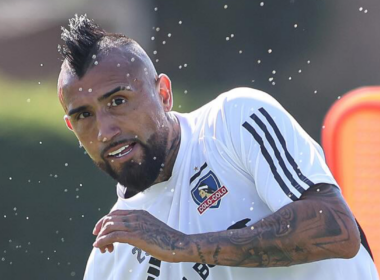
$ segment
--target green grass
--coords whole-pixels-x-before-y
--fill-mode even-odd
[[[0,82],[0,135],[4,136],[16,134],[37,134],[42,132],[46,132],[58,135],[63,137],[69,139],[71,135],[66,129],[63,120],[64,112],[58,100],[56,93],[56,87],[54,83],[50,82],[38,84],[38,82],[26,82],[6,80],[2,79]]]

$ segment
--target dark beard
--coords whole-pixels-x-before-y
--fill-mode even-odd
[[[137,162],[127,161],[129,162],[124,163],[120,172],[115,171],[107,160],[103,159],[102,163],[95,163],[98,167],[109,175],[114,179],[127,188],[127,192],[125,194],[125,198],[131,197],[138,193],[147,189],[153,185],[163,168],[163,163],[165,163],[166,155],[166,150],[168,138],[168,131],[162,129],[154,134],[148,139],[147,144],[142,143],[139,139],[130,140],[139,144],[143,151],[144,156],[141,161],[141,165]],[[118,144],[129,141],[128,140],[124,140],[117,143]]]

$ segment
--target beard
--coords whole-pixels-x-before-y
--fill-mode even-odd
[[[128,189],[125,194],[125,198],[131,197],[138,193],[147,189],[153,185],[163,168],[166,157],[166,150],[168,139],[168,131],[161,129],[155,133],[148,139],[147,144],[143,143],[138,139],[130,140],[139,144],[143,152],[143,157],[141,162],[135,162],[131,160],[124,163],[119,171],[114,170],[107,159],[103,159],[103,161],[95,164],[101,169],[122,185]],[[117,145],[129,140],[123,140],[112,144]]]

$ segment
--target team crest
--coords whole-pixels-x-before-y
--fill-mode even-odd
[[[202,177],[191,191],[192,197],[196,204],[199,205],[197,209],[200,214],[202,214],[210,208],[219,208],[221,201],[222,197],[228,193],[227,187],[220,185],[219,181],[213,172],[209,171],[206,175]]]

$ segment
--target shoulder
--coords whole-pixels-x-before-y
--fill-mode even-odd
[[[198,109],[190,113],[191,117],[197,122],[201,122],[207,119],[207,120],[212,121],[219,117],[235,118],[239,116],[238,112],[243,113],[256,110],[262,107],[281,107],[281,105],[270,95],[262,91],[256,89],[245,87],[241,87],[239,88],[235,88],[221,94],[216,98]]]

